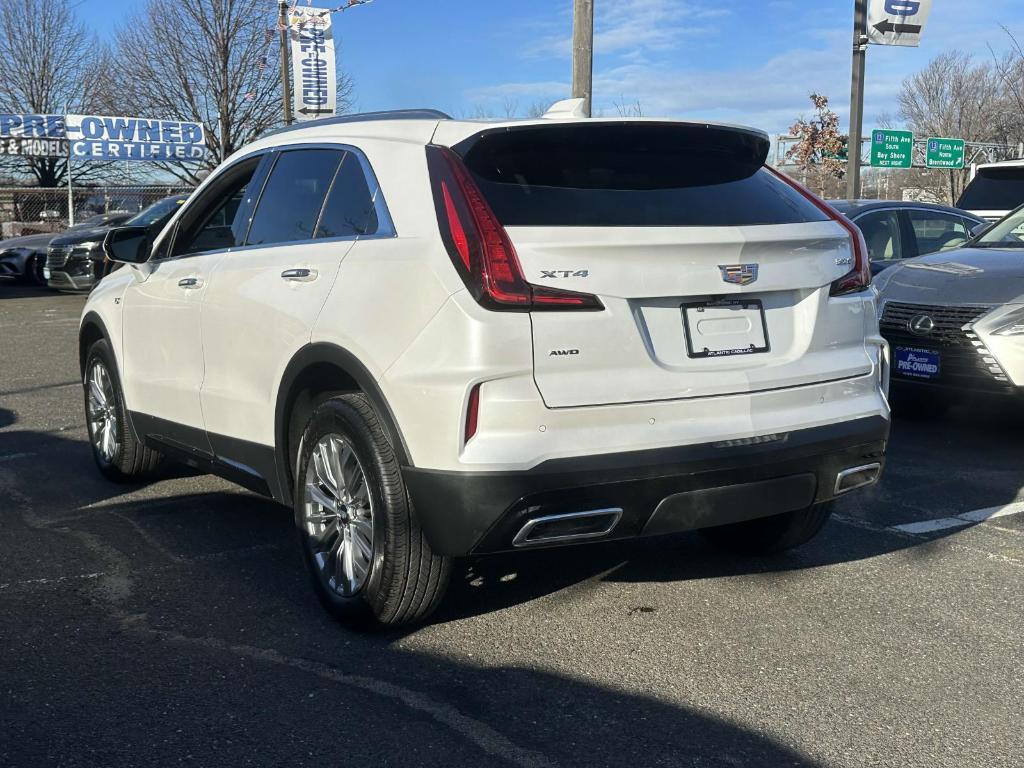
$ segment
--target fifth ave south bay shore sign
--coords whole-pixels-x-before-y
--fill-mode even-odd
[[[206,153],[205,134],[202,124],[182,121],[88,115],[0,114],[0,155],[67,157],[70,151],[71,159],[138,161],[191,161],[204,159]]]

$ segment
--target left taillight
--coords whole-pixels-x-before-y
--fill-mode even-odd
[[[853,263],[851,270],[830,285],[830,296],[839,296],[865,290],[870,286],[872,278],[865,240],[861,231],[854,223],[832,206],[799,183],[773,168],[765,166],[768,171],[798,192],[827,216],[845,229],[850,234]]]
[[[600,310],[605,308],[595,295],[532,285],[525,279],[517,255],[505,229],[488,204],[460,157],[450,148],[432,145],[426,147],[428,166],[440,232],[453,264],[476,301],[487,309],[512,311],[567,310]]]

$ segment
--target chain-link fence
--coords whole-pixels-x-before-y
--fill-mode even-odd
[[[67,188],[0,187],[0,240],[30,234],[62,231],[69,225]],[[134,213],[167,196],[192,192],[192,187],[169,185],[147,185],[143,186],[105,186],[73,188],[72,195],[75,224],[79,224],[94,216],[119,211]]]

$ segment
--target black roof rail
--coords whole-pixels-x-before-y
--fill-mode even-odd
[[[409,120],[451,120],[451,116],[441,111],[433,109],[409,109],[405,110],[389,110],[341,115],[313,120],[300,122],[268,132],[264,137],[272,136],[301,129],[329,125],[374,121]]]

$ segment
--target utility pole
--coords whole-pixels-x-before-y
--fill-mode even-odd
[[[573,49],[572,98],[584,98],[584,113],[587,118],[592,116],[593,41],[594,35],[594,0],[574,0]]]
[[[850,122],[848,149],[847,189],[847,199],[859,199],[861,191],[861,147],[863,115],[865,69],[867,46],[867,0],[855,0],[852,64]]]
[[[278,23],[280,34],[281,77],[282,85],[283,111],[284,124],[289,126],[292,122],[292,106],[289,55],[290,42],[289,38],[287,14],[288,6],[287,0],[278,0],[278,8],[279,12]]]

